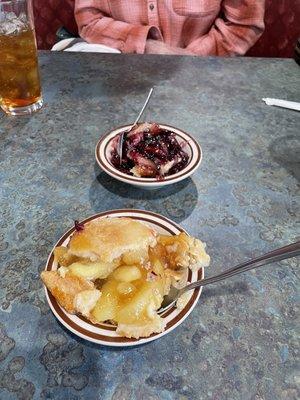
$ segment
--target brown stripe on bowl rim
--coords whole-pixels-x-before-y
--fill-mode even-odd
[[[131,125],[120,126],[105,134],[100,138],[96,145],[95,152],[95,156],[96,160],[102,169],[111,175],[128,181],[129,182],[141,183],[141,184],[145,183],[154,185],[159,183],[162,185],[171,181],[177,180],[183,176],[188,175],[200,165],[202,158],[202,151],[201,147],[197,141],[191,135],[180,129],[170,125],[158,123],[159,126],[165,127],[169,129],[178,136],[186,142],[189,146],[191,152],[191,156],[189,161],[186,167],[181,171],[175,174],[165,177],[163,180],[159,181],[155,178],[141,178],[129,175],[118,170],[112,165],[110,161],[107,157],[107,148],[113,138],[121,132],[116,133],[106,144],[103,151],[107,164],[104,163],[100,154],[100,148],[102,144],[110,135],[116,131],[120,131],[125,130],[131,127]],[[194,144],[197,150],[196,158],[191,166],[190,165],[192,161],[195,154],[191,145],[190,142]],[[180,132],[188,137],[189,139],[184,138],[180,133],[174,131],[174,130]]]
[[[174,329],[179,321],[186,318],[196,304],[201,294],[202,288],[195,288],[189,301],[185,307],[167,323],[165,330],[161,333],[154,333],[148,337],[136,339],[119,336],[110,336],[103,334],[93,332],[86,329],[70,319],[69,315],[58,303],[49,290],[45,287],[46,296],[52,311],[62,324],[75,334],[87,340],[100,344],[112,346],[120,346],[137,345],[151,341],[164,335]],[[117,214],[122,214],[117,217],[129,217],[141,221],[151,223],[159,227],[173,235],[174,231],[156,220],[150,219],[153,217],[166,222],[171,225],[178,231],[188,233],[174,222],[163,216],[153,212],[135,209],[119,209],[98,213],[81,221],[83,224],[95,219],[108,217]],[[51,271],[53,266],[54,258],[54,249],[58,246],[62,245],[71,235],[75,231],[75,227],[71,227],[58,241],[49,255],[45,269],[47,271]],[[105,331],[106,330],[111,332],[116,330],[115,326],[107,324],[94,324],[79,315],[75,316],[87,324]],[[162,319],[168,317],[172,312],[176,311],[176,307],[172,306],[161,314]],[[202,267],[198,272],[197,280],[204,279],[204,272]],[[190,281],[193,273],[189,270],[188,280]],[[131,214],[140,214],[144,216],[136,216]],[[150,218],[146,218],[148,215]]]

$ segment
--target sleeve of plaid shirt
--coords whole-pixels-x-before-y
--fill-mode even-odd
[[[147,38],[150,31],[157,28],[146,25],[135,25],[121,21],[117,21],[105,14],[104,10],[107,5],[107,1],[101,0],[75,0],[75,17],[79,30],[80,36],[90,43],[100,43],[117,49],[126,53],[144,53]]]
[[[241,55],[245,54],[250,47],[256,42],[263,32],[264,24],[265,0],[224,0],[222,4],[222,17],[217,18],[214,24],[208,33],[190,43],[186,48],[196,54],[201,55],[216,55],[220,56]]]

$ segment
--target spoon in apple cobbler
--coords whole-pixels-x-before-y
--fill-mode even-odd
[[[41,272],[41,277],[45,285],[59,303],[67,312],[81,315],[94,324],[108,322],[116,326],[116,331],[119,335],[131,338],[147,337],[154,333],[162,332],[165,328],[165,321],[158,313],[164,298],[170,291],[172,287],[180,288],[186,285],[187,281],[188,269],[195,271],[202,267],[208,266],[210,259],[205,250],[205,245],[199,240],[191,237],[184,233],[172,236],[161,235],[145,224],[130,218],[105,218],[91,221],[84,224],[76,223],[75,230],[67,246],[55,247],[54,254],[57,270]]]
[[[237,265],[237,266],[230,268],[219,274],[202,280],[196,281],[185,286],[180,288],[174,286],[170,289],[169,293],[165,296],[161,305],[159,312],[163,312],[167,308],[169,308],[172,304],[184,301],[184,296],[188,291],[196,288],[201,287],[221,281],[231,277],[238,274],[272,263],[282,261],[282,260],[298,256],[300,255],[300,241],[277,249],[263,255],[247,261]]]

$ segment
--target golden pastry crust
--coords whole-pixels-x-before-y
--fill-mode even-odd
[[[175,236],[167,236],[161,235],[158,240],[159,244],[163,244],[165,248],[167,255],[167,259],[168,267],[172,269],[180,269],[189,268],[193,271],[196,271],[203,267],[207,267],[210,263],[210,259],[209,255],[205,252],[206,244],[195,238],[188,235],[184,233],[180,233],[179,235]]]
[[[117,327],[116,333],[120,335],[120,336],[124,336],[129,338],[133,338],[137,339],[143,337],[148,337],[154,333],[159,333],[163,332],[166,326],[166,321],[157,314],[153,319],[143,323],[139,324],[125,324],[119,323]]]
[[[187,241],[189,248],[187,254],[188,252],[188,257],[187,267],[191,269],[192,271],[196,271],[200,269],[201,268],[208,267],[210,263],[210,256],[206,253],[205,248],[206,250],[206,243],[203,242],[196,238],[189,236],[187,236]]]
[[[73,314],[77,311],[74,302],[76,295],[81,292],[86,290],[90,290],[94,288],[94,284],[80,277],[75,276],[70,274],[66,274],[63,278],[58,271],[44,271],[41,273],[41,277],[44,283],[49,290],[62,307],[68,312]]]
[[[71,238],[68,246],[70,254],[80,257],[88,258],[93,261],[98,260],[105,262],[110,262],[119,257],[125,252],[139,250],[147,250],[149,246],[154,246],[156,242],[156,232],[144,224],[138,221],[128,218],[107,218],[103,219],[97,219],[85,224],[83,229],[75,232]]]
[[[91,319],[91,317],[90,313],[95,306],[101,295],[100,291],[96,289],[88,289],[90,290],[85,290],[78,293],[76,295],[74,299],[74,304],[76,311],[77,312],[90,319]]]

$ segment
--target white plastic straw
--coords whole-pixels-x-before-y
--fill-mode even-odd
[[[300,104],[299,102],[295,102],[278,99],[270,98],[263,98],[262,100],[268,105],[274,106],[291,109],[293,110],[300,111]]]

